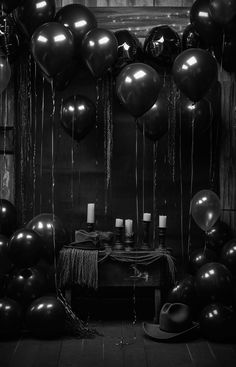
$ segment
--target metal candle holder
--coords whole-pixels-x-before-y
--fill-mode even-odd
[[[150,221],[143,221],[143,235],[142,244],[140,248],[142,250],[149,250],[150,247],[149,238]]]
[[[124,250],[123,233],[123,227],[115,227],[115,238],[114,245],[113,249],[117,251],[121,251]]]
[[[158,235],[158,241],[159,245],[158,248],[161,249],[166,249],[165,238],[166,240],[166,227],[158,227],[158,231],[157,229]]]

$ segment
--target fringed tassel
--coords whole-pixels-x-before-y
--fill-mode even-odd
[[[63,249],[60,254],[58,265],[58,273],[59,283],[60,287],[64,287],[68,284],[77,284],[91,288],[98,289],[98,251],[80,250],[82,249],[71,248],[73,249]]]

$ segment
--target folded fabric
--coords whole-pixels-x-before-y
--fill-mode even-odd
[[[88,232],[84,230],[77,230],[75,234],[75,241],[64,247],[74,247],[82,249],[91,250],[99,250],[104,249],[105,245],[111,245],[113,238],[113,233],[111,232],[100,231]]]

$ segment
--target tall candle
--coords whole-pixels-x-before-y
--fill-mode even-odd
[[[150,222],[151,220],[151,213],[143,213],[143,221]]]
[[[87,223],[91,223],[89,224],[95,223],[95,203],[88,203],[87,210]]]
[[[163,215],[160,215],[159,218],[159,228],[166,228],[166,224],[167,216]]]
[[[133,225],[133,220],[129,219],[126,219],[125,222],[125,234],[127,235],[131,235],[133,232],[133,227],[132,229]]]
[[[116,217],[115,223],[115,227],[123,227],[123,219],[117,218]]]

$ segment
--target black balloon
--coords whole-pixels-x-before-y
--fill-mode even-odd
[[[27,229],[21,229],[16,231],[10,239],[8,249],[8,253],[11,260],[16,266],[21,267],[26,267],[34,265],[39,261],[42,253],[43,247],[43,243],[39,236],[33,230]]]
[[[11,269],[12,265],[9,258],[8,253],[8,238],[2,235],[0,235],[0,275],[3,274],[7,274]]]
[[[211,15],[215,22],[216,22],[223,25],[228,24],[236,14],[236,4],[235,0],[209,0],[209,7]]]
[[[169,108],[169,104],[167,92],[165,88],[162,88],[156,102],[154,104],[149,110],[138,119],[138,126],[140,130],[145,132],[145,136],[154,142],[158,140],[168,132],[169,118],[169,113],[168,115]]]
[[[236,273],[236,240],[235,238],[226,243],[222,249],[220,258],[222,263],[231,271],[231,273],[235,275]]]
[[[236,35],[235,33],[231,33],[225,32],[223,37],[219,39],[219,40],[214,46],[214,53],[216,58],[218,62],[223,68],[224,69],[229,72],[235,72],[236,70]]]
[[[221,341],[221,342],[229,340],[235,333],[235,322],[234,315],[232,309],[227,307],[220,303],[214,303],[206,306],[201,312],[199,322],[200,320],[200,328],[203,335],[208,339],[214,341]]]
[[[140,42],[136,36],[131,32],[127,30],[121,30],[116,32],[115,31],[115,35],[118,43],[118,58],[114,66],[114,68],[115,72],[119,72],[123,67],[130,63],[137,61],[141,61],[142,59],[143,52],[142,51],[142,46]]]
[[[195,289],[194,278],[191,274],[186,276],[175,284],[175,285],[170,291],[167,298],[167,301],[171,303],[178,303],[178,302],[187,304],[191,306],[195,305],[196,301],[196,296]]]
[[[42,337],[48,337],[55,336],[62,333],[64,329],[65,317],[65,310],[63,305],[60,300],[55,297],[51,296],[46,296],[37,299],[30,305],[26,313],[26,322],[29,329],[34,335]]]
[[[0,337],[12,337],[16,335],[20,330],[22,322],[22,313],[20,305],[19,305],[16,301],[9,298],[1,298],[0,301]]]
[[[205,41],[209,45],[216,43],[221,36],[222,34],[222,30],[220,26],[215,22],[211,15],[210,9],[209,6],[209,0],[196,0],[193,4],[190,11],[190,19],[191,23],[195,28],[199,34]]]
[[[170,27],[166,25],[161,25],[163,26],[158,26],[153,28],[148,34],[145,40],[144,45],[144,53],[152,60],[156,63],[156,65],[162,69],[168,70],[171,68],[176,57],[181,51],[181,41],[179,36],[177,32]]]
[[[68,233],[61,221],[57,216],[53,216],[53,214],[49,213],[44,213],[36,216],[27,224],[26,228],[31,229],[37,233],[43,241],[43,256],[47,261],[52,262],[54,258],[54,251],[56,256],[60,250],[64,246],[62,245],[68,244],[69,239],[68,238]],[[55,238],[53,237],[55,233]],[[55,243],[55,248],[54,246]]]
[[[81,49],[82,41],[86,33],[93,29],[97,27],[97,23],[96,19],[94,15],[87,7],[80,4],[70,4],[61,8],[57,13],[55,19],[58,22],[69,28],[73,34],[74,38],[76,56],[81,56]]]
[[[189,265],[190,271],[194,274],[205,264],[210,262],[214,262],[217,260],[217,256],[215,252],[211,250],[206,248],[204,249],[200,248],[202,249],[197,249],[192,252],[191,253],[189,259]]]
[[[13,275],[12,276],[9,281],[7,289],[7,295],[11,298],[17,301],[21,302],[22,305],[27,306],[35,299],[41,296],[44,292],[46,288],[45,279],[43,275],[39,271],[34,268],[26,268],[20,270]]]
[[[17,24],[23,33],[29,38],[31,37],[34,32],[38,27],[44,23],[51,21],[54,17],[55,13],[55,0],[45,0],[40,2],[39,0],[24,0],[20,6],[14,11],[14,18]]]
[[[207,47],[206,43],[204,42],[204,38],[201,37],[192,24],[190,24],[184,29],[182,37],[182,50],[185,50],[189,48],[199,48],[206,49]]]
[[[82,50],[81,50],[83,58],[86,64],[93,76],[97,78],[101,77],[103,73],[107,71],[115,62],[117,58],[118,48],[117,40],[114,34],[108,30],[100,28],[96,28],[91,30],[84,36],[82,44]]]
[[[229,270],[222,264],[216,262],[212,262],[204,265],[199,269],[196,275],[196,279],[195,283],[197,295],[201,303],[206,305],[211,302],[221,302],[225,304],[230,304],[232,301],[232,276]]]
[[[81,140],[88,134],[95,125],[96,121],[96,109],[92,101],[86,97],[80,95],[76,95],[70,97],[63,101],[61,113],[61,123],[66,132],[75,139],[79,142]]]
[[[59,23],[55,22],[49,22],[42,25],[36,29],[31,38],[31,50],[35,60],[45,75],[50,78],[53,78],[64,71],[72,61],[74,57],[74,43],[73,36],[70,30]]]
[[[15,206],[9,201],[5,199],[0,199],[0,233],[4,235],[9,236],[15,231],[17,224],[17,214]]]
[[[21,4],[23,0],[0,0],[0,9],[1,9],[7,13],[8,13],[12,12],[15,8]]]
[[[0,17],[0,51],[7,56],[9,61],[12,62],[16,57],[19,51],[19,45],[20,43],[18,35],[16,29],[16,27],[11,17],[12,16],[1,14]]]
[[[201,99],[198,103],[192,103],[188,98],[181,94],[180,98],[177,103],[177,113],[176,118],[180,125],[181,122],[181,132],[185,135],[191,135],[192,131],[192,123],[194,126],[194,136],[199,135],[207,131],[210,126],[213,116],[212,110],[210,102],[205,99]]]
[[[221,221],[217,221],[211,228],[207,233],[207,245],[208,247],[217,251],[220,251],[226,242],[228,242],[232,237],[232,233],[230,227],[225,223]]]

